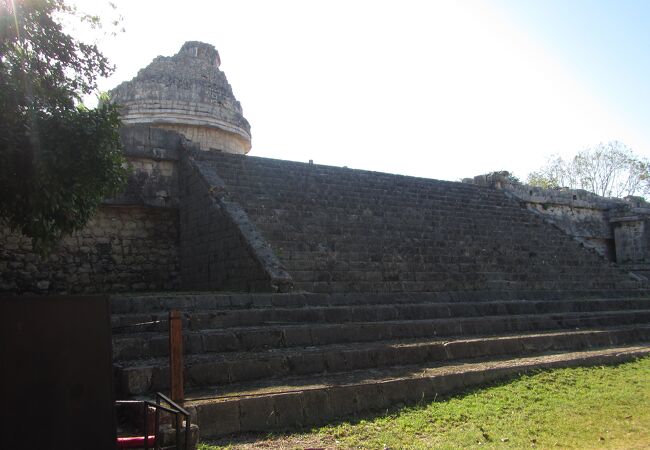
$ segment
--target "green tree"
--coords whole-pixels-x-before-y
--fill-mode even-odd
[[[617,141],[613,141],[605,144],[601,143],[594,147],[583,150],[570,159],[566,160],[556,155],[550,158],[546,165],[539,171],[530,173],[527,179],[528,184],[545,188],[559,188],[566,187],[576,189],[584,189],[605,197],[623,197],[631,195],[646,196],[650,194],[650,161],[637,155],[625,145]]]
[[[94,44],[84,43],[63,31],[62,20],[70,19],[98,25],[99,18],[82,15],[61,0],[0,0],[0,217],[12,228],[31,238],[35,248],[42,251],[49,249],[60,237],[84,227],[103,198],[114,194],[123,186],[128,172],[121,152],[119,136],[119,116],[116,106],[105,102],[96,109],[86,109],[81,103],[82,96],[96,92],[96,79],[112,74],[113,68]]]

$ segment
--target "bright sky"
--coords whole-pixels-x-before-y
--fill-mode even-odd
[[[568,156],[591,145],[612,140],[623,141],[639,155],[650,158],[650,1],[623,0],[361,1],[280,1],[113,0],[124,19],[125,32],[100,42],[100,48],[118,68],[114,76],[100,85],[105,90],[133,77],[157,55],[174,55],[185,41],[198,40],[214,44],[221,56],[222,67],[252,127],[253,145],[251,155],[335,165],[452,180],[497,170],[510,170],[521,178],[540,167],[553,152]],[[77,0],[81,8],[93,11],[98,1]]]

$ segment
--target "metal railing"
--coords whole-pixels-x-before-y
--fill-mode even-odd
[[[177,450],[189,450],[190,446],[190,440],[191,424],[189,412],[160,392],[155,393],[155,401],[147,400],[118,400],[115,404],[142,404],[143,408],[143,432],[144,436],[142,448],[145,450],[150,450],[149,419],[149,415],[150,407],[155,409],[153,449],[160,450],[161,446],[160,419],[161,412],[165,412],[174,416],[175,440],[175,445]],[[184,434],[184,445],[181,445],[182,441],[182,425],[183,419],[185,419]]]

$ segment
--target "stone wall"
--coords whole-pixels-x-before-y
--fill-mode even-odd
[[[179,195],[178,188],[178,159],[185,146],[183,137],[176,133],[147,126],[124,126],[121,131],[121,137],[123,152],[133,171],[123,192],[114,198],[106,200],[106,203],[118,205],[142,205],[169,208],[177,208]]]
[[[178,257],[177,253],[178,217],[175,210],[149,208],[140,206],[114,207],[106,206],[101,207],[85,228],[63,239],[49,256],[44,256],[34,253],[29,239],[10,230],[5,226],[0,227],[0,293],[57,293],[61,294],[172,289],[178,286]]]
[[[184,146],[184,139],[176,133],[143,126],[128,126],[121,129],[123,151],[133,171],[123,192],[114,198],[106,199],[90,222],[81,230],[63,239],[49,255],[44,257],[33,252],[30,240],[18,233],[12,232],[5,226],[0,226],[0,293],[86,293],[173,289],[179,286],[178,233],[178,157]]]
[[[203,150],[212,150],[216,149],[230,153],[243,154],[247,152],[250,146],[249,141],[238,134],[229,132],[219,129],[202,126],[160,123],[156,125],[157,127],[174,131],[181,133],[184,137],[196,144]]]
[[[650,239],[649,235],[650,218],[639,215],[631,215],[624,217],[619,217],[612,219],[612,224],[614,228],[614,234],[616,245],[616,260],[621,263],[628,264],[633,264],[646,263],[650,262]]]
[[[503,190],[522,205],[543,218],[580,242],[586,247],[592,249],[605,258],[623,265],[631,263],[650,263],[650,247],[646,223],[650,218],[650,205],[639,197],[628,197],[624,199],[602,197],[582,189],[548,189],[510,182],[507,172],[497,172],[463,180],[467,183],[489,186]]]
[[[310,292],[333,293],[373,292],[378,293],[410,293],[475,290],[480,291],[545,289],[595,289],[629,286],[629,276],[580,246],[564,233],[522,208],[502,192],[490,188],[457,183],[216,152],[197,152],[196,159],[219,177],[209,188],[223,204],[236,203],[245,210],[247,218],[275,251],[278,258],[291,276],[295,288]]]
[[[213,289],[237,291],[286,291],[291,289],[292,285],[290,276],[281,269],[274,254],[249,220],[238,204],[227,201],[223,181],[199,161],[188,155],[181,161],[180,244],[180,254],[182,283],[183,289]]]
[[[527,208],[543,217],[548,221],[583,243],[585,247],[593,249],[599,254],[610,261],[616,261],[614,234],[609,222],[611,215],[618,210],[625,207],[625,201],[614,199],[604,198],[583,190],[557,190],[545,189],[523,185],[508,185],[506,191],[520,201],[524,202]]]

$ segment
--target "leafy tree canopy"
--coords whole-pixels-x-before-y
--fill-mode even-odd
[[[80,14],[61,0],[0,0],[0,216],[12,228],[31,238],[35,248],[42,251],[49,249],[62,235],[69,234],[85,225],[102,199],[117,192],[125,182],[127,171],[121,152],[119,137],[119,117],[116,106],[106,102],[91,111],[81,105],[81,96],[95,92],[97,78],[111,75],[113,68],[95,45],[82,42],[65,33],[61,22],[65,17],[97,25],[98,18]]]
[[[566,160],[556,155],[550,158],[546,165],[539,171],[529,174],[527,181],[528,184],[545,188],[559,188],[566,187],[576,189],[583,189],[607,197],[623,197],[632,195],[645,196],[650,195],[650,161],[637,155],[621,142],[613,141],[605,144],[601,143],[594,147],[583,150],[570,159]]]

